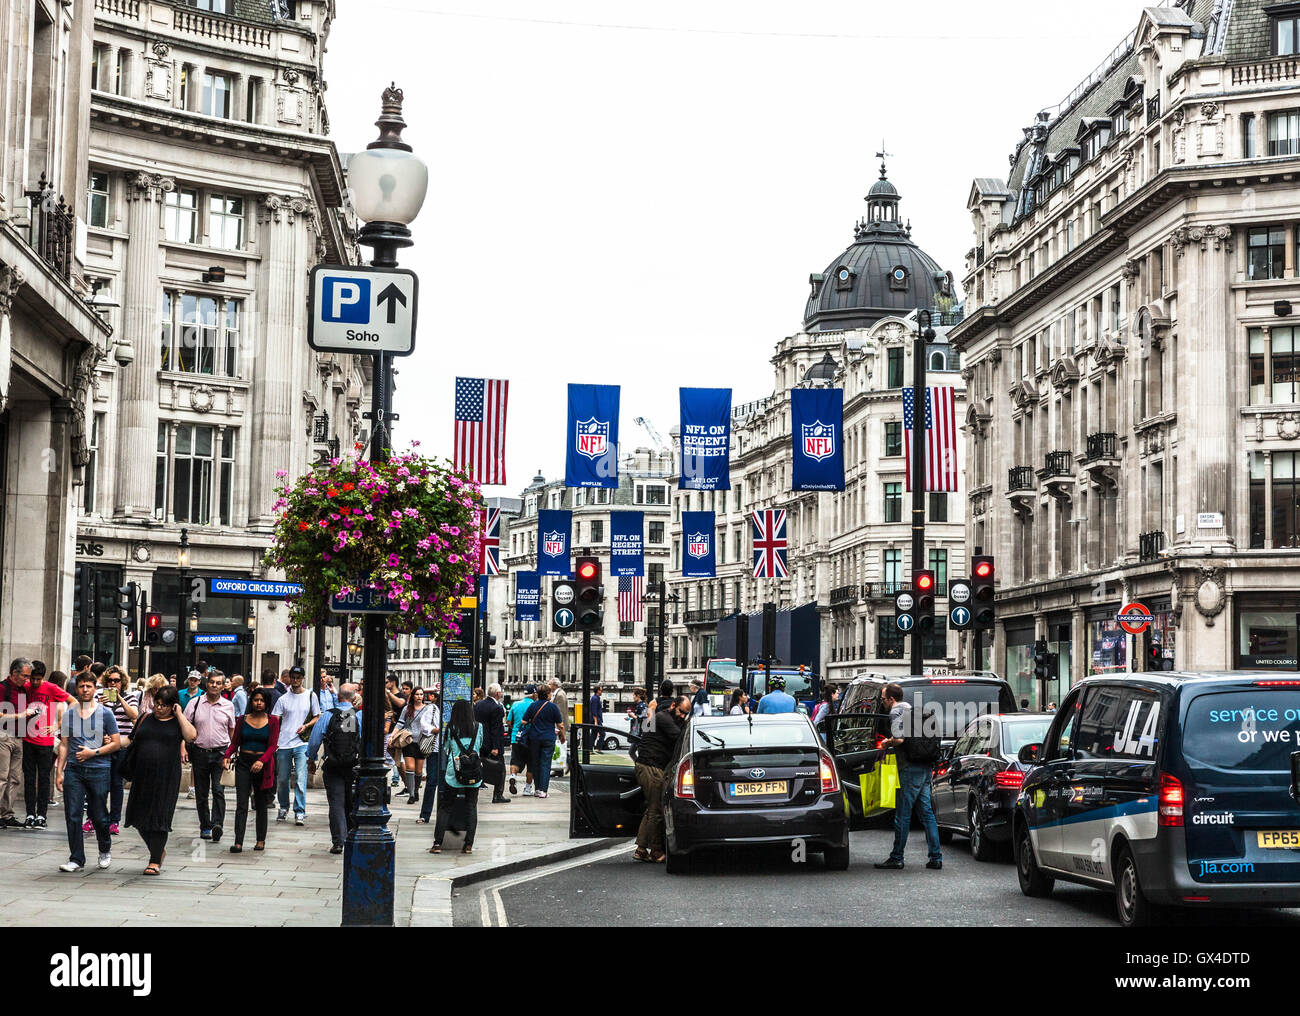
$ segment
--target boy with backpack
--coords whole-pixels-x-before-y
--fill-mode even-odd
[[[889,708],[890,738],[883,742],[882,748],[897,749],[900,785],[896,795],[894,819],[894,843],[888,859],[875,864],[876,869],[902,869],[904,854],[914,807],[919,805],[920,817],[926,836],[929,858],[926,867],[933,870],[942,869],[942,855],[937,826],[931,803],[931,773],[940,753],[937,719],[930,706],[923,717],[915,716],[910,704],[904,701],[904,694],[900,685],[891,682],[883,691],[884,702]]]
[[[358,686],[344,683],[338,690],[338,705],[327,711],[319,744],[324,750],[325,756],[322,768],[322,776],[327,798],[332,844],[330,854],[341,854],[344,849],[344,839],[355,823],[353,808],[353,793],[355,770],[361,760],[361,737],[358,711],[353,707]]]

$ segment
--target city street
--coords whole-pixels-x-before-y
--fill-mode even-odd
[[[1113,895],[1060,882],[1049,899],[1032,899],[1021,895],[1012,863],[975,863],[965,840],[959,838],[944,849],[945,868],[940,872],[925,869],[924,837],[914,830],[908,845],[907,867],[902,871],[878,871],[871,866],[888,855],[893,831],[872,829],[851,833],[852,865],[846,873],[827,872],[817,856],[805,864],[793,864],[784,853],[738,852],[702,857],[688,875],[668,876],[661,866],[633,861],[632,844],[518,875],[466,887],[452,900],[455,926],[668,926],[853,926],[879,924],[890,927],[1117,927]],[[1178,925],[1210,928],[1227,925],[1300,929],[1300,910],[1178,912]]]

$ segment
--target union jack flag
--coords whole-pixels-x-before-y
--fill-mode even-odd
[[[500,547],[501,525],[500,510],[495,508],[485,508],[480,514],[483,525],[479,567],[479,574],[495,576],[500,574]]]
[[[787,550],[788,546],[786,531],[787,514],[785,510],[761,510],[752,512],[753,536],[753,577],[782,578],[788,576]]]
[[[643,620],[642,598],[643,594],[643,578],[638,576],[634,577],[620,576],[618,580],[618,622],[623,623],[637,622]]]

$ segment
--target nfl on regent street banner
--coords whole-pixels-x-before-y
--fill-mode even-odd
[[[610,514],[610,574],[614,577],[639,577],[644,575],[644,513],[640,511],[617,511]]]
[[[715,513],[711,511],[682,512],[682,566],[681,573],[683,577],[710,578],[715,576]]]
[[[732,389],[680,388],[679,392],[680,406],[680,439],[681,471],[679,489],[714,490],[729,490],[729,446]]]
[[[792,489],[810,491],[839,491],[844,489],[844,468],[842,442],[843,422],[843,389],[796,388],[791,390],[791,407],[793,442]]]
[[[572,514],[570,510],[539,510],[538,517],[537,571],[539,575],[566,577],[571,574],[570,559],[570,536],[572,529]]]
[[[521,571],[516,573],[516,592],[515,621],[540,621],[540,577],[536,571]]]
[[[568,384],[566,487],[618,488],[617,466],[618,427],[620,386],[572,384]]]

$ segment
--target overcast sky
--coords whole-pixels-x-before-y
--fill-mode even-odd
[[[883,138],[914,241],[960,280],[972,236],[965,203],[973,176],[1005,176],[1015,143],[1038,109],[1058,104],[1138,22],[1141,0],[1002,0],[905,4],[827,0],[814,4],[758,0],[340,0],[325,64],[333,138],[344,152],[374,139],[380,92],[391,79],[406,91],[407,138],[430,167],[430,192],[402,262],[421,276],[416,354],[398,362],[396,444],[419,438],[426,453],[451,455],[453,379],[457,374],[511,379],[506,486],[487,489],[493,495],[516,495],[537,471],[563,476],[566,382],[620,384],[622,447],[650,444],[634,417],[650,419],[666,440],[678,417],[678,386],[732,387],[736,404],[771,393],[773,344],[799,328],[811,273],[822,271],[850,242]]]

